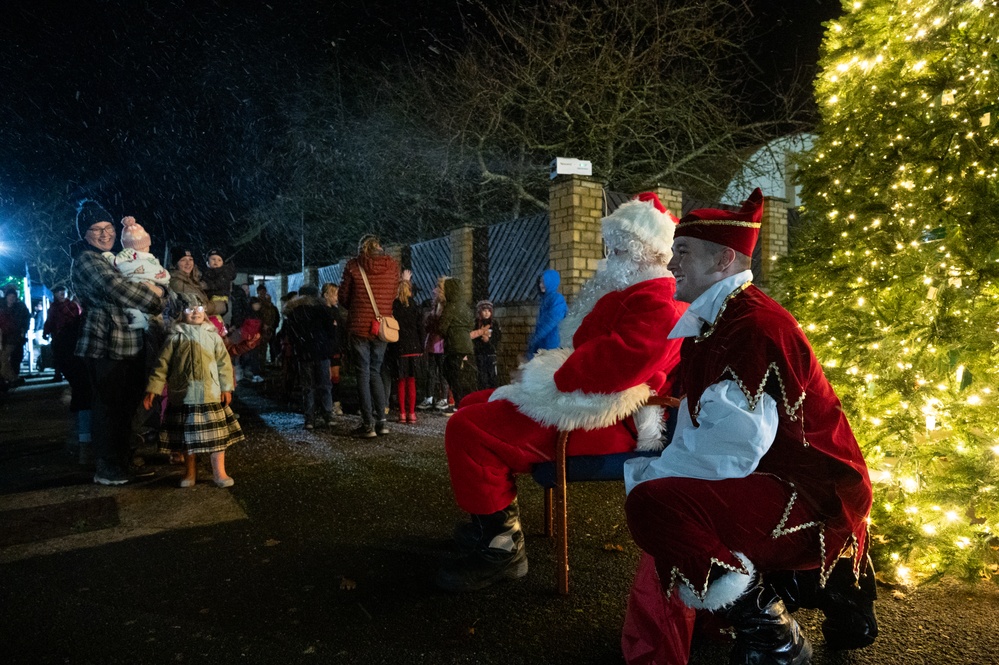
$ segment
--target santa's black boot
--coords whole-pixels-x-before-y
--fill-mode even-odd
[[[757,574],[750,583],[749,588],[730,606],[723,610],[724,615],[732,622],[736,637],[736,643],[730,654],[729,665],[807,665],[811,660],[812,651],[809,642],[779,596]]]
[[[523,534],[520,528],[517,506],[515,502],[508,508],[489,515],[473,515],[473,523],[481,527],[481,536],[471,552],[455,560],[445,562],[439,570],[436,579],[437,586],[444,590],[457,592],[478,590],[509,579],[516,579],[527,575],[528,565]]]
[[[520,531],[519,509],[516,497],[508,507],[490,515],[470,515],[470,521],[459,523],[455,528],[453,537],[459,551],[464,554],[470,553],[475,550],[482,540],[488,523],[502,522],[503,531],[512,530]]]

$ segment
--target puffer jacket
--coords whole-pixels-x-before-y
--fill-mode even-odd
[[[146,393],[160,394],[165,384],[168,391],[168,398],[176,404],[181,398],[185,405],[220,403],[222,392],[230,392],[234,389],[232,364],[223,340],[214,327],[209,322],[198,325],[175,323],[146,387]]]
[[[470,310],[461,301],[461,293],[462,283],[458,278],[447,278],[444,283],[444,291],[445,303],[436,328],[444,340],[444,354],[472,355],[474,351],[470,334],[472,327],[472,318]]]
[[[560,346],[559,324],[565,317],[568,311],[565,299],[558,291],[560,283],[560,274],[554,270],[545,270],[542,275],[541,280],[545,287],[545,292],[540,305],[534,333],[528,342],[527,356],[533,356],[539,349],[554,349]]]
[[[362,255],[348,261],[344,270],[339,292],[339,303],[348,310],[349,326],[349,334],[364,339],[373,339],[371,332],[371,324],[375,317],[373,308],[359,269],[363,265],[381,316],[390,316],[392,312],[392,305],[396,295],[400,278],[400,269],[398,264],[391,256],[381,254],[373,256]]]

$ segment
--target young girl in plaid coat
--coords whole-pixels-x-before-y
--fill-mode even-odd
[[[211,324],[206,322],[205,305],[196,294],[181,294],[179,298],[183,307],[179,320],[175,323],[147,385],[144,404],[149,410],[155,397],[167,387],[168,405],[160,437],[161,447],[177,450],[182,448],[186,454],[186,472],[180,483],[181,487],[192,487],[196,481],[195,455],[210,453],[214,484],[223,488],[233,486],[234,480],[226,474],[224,454],[227,447],[244,439],[241,429],[229,405],[234,387],[234,374],[228,351],[222,338]]]

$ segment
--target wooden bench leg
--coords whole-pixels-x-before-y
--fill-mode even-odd
[[[554,489],[549,487],[544,489],[544,510],[545,514],[544,519],[544,533],[546,537],[550,538],[554,535],[553,528],[553,518],[554,510],[553,497]]]

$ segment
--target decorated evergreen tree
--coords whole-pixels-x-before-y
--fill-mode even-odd
[[[999,62],[999,3],[994,0],[866,0],[844,3],[844,16],[828,25],[815,89],[821,115],[816,144],[801,165],[803,219],[792,239],[792,253],[779,266],[775,296],[798,317],[839,394],[867,458],[875,490],[871,527],[873,552],[883,574],[907,583],[945,573],[988,578],[999,572],[999,348]]]

